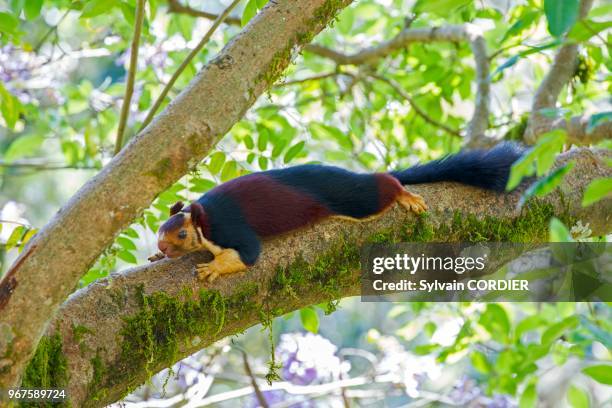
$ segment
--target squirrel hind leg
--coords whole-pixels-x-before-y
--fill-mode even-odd
[[[397,198],[397,202],[408,210],[418,214],[425,212],[428,208],[423,197],[417,194],[408,191],[403,188]]]

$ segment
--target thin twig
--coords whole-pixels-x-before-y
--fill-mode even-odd
[[[51,34],[56,31],[58,27],[63,21],[67,16],[71,10],[72,9],[69,9],[65,11],[65,12],[60,18],[56,24],[52,26],[38,42],[33,48],[34,52],[37,53],[40,49],[44,43]]]
[[[428,123],[441,129],[450,134],[454,136],[461,137],[460,132],[443,124],[432,118],[424,111],[420,108],[412,98],[401,86],[401,85],[394,80],[377,74],[369,74],[369,76],[377,80],[384,82],[388,85],[403,98],[408,102],[414,111]]]
[[[216,19],[211,27],[193,50],[189,54],[170,79],[152,106],[142,124],[140,130],[144,129],[152,120],[160,106],[178,78],[195,57],[199,53],[209,40],[219,26],[228,16],[232,10],[241,0],[234,0]]]
[[[263,408],[268,408],[269,406],[261,390],[258,385],[255,377],[253,373],[249,364],[247,355],[245,351],[240,350],[242,355],[244,368],[247,374],[250,378],[252,387],[253,387],[255,394],[259,404]]]
[[[144,12],[145,0],[138,0],[137,4],[135,25],[134,29],[134,33],[130,50],[130,61],[127,76],[126,86],[122,108],[120,116],[114,152],[115,156],[122,149],[123,143],[123,139],[133,93],[134,87],[135,76],[137,68],[139,46],[143,22],[144,20]]]
[[[48,163],[43,162],[39,163],[26,161],[7,162],[0,160],[0,167],[5,168],[13,168],[18,169],[25,168],[35,170],[52,170],[75,169],[86,169],[86,170],[98,168],[91,166],[83,166]]]
[[[213,13],[197,10],[192,8],[188,6],[183,5],[177,0],[168,0],[168,10],[173,13],[189,15],[193,17],[202,17],[211,20],[216,20],[218,17],[218,15]],[[229,16],[223,21],[225,24],[232,25],[241,26],[241,19],[236,17]]]
[[[339,72],[330,72],[300,79],[291,80],[276,84],[274,87],[277,88],[292,85],[306,83],[304,82],[316,81],[346,74]]]

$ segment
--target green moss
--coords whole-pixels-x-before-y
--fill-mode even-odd
[[[132,378],[138,378],[138,374],[145,370],[149,378],[160,366],[168,367],[177,360],[180,347],[197,344],[205,340],[212,341],[227,322],[243,317],[244,313],[256,311],[256,306],[252,299],[259,289],[259,284],[250,283],[242,286],[230,296],[225,297],[215,290],[202,290],[197,293],[186,287],[176,298],[160,292],[147,295],[141,286],[136,294],[141,307],[137,313],[125,318],[120,333],[123,337],[122,350],[118,361],[112,364],[115,371],[109,376],[98,354],[92,361],[94,375],[89,385],[90,393],[88,399],[92,400],[100,397],[106,388],[121,383],[127,383],[134,387],[138,385]]]
[[[163,181],[169,172],[172,164],[170,158],[163,158],[157,162],[152,170],[146,173],[153,176],[159,181]]]
[[[58,333],[51,336],[43,336],[41,339],[34,355],[27,367],[22,381],[21,388],[36,388],[40,389],[57,388],[64,388],[68,383],[67,361],[62,350],[62,338]],[[65,404],[49,402],[37,402],[35,403],[22,403],[21,406],[36,406],[40,407],[51,406],[60,406]]]
[[[328,0],[315,11],[312,19],[305,24],[305,30],[297,33],[293,39],[289,41],[284,49],[276,53],[263,73],[259,75],[256,82],[265,82],[268,88],[280,78],[284,71],[291,61],[292,53],[295,46],[300,46],[311,42],[316,32],[317,27],[322,21],[333,23],[339,11],[349,3],[345,0]]]
[[[89,398],[92,400],[98,400],[104,397],[106,392],[105,388],[101,386],[105,375],[106,375],[107,371],[105,366],[100,355],[100,349],[96,353],[95,357],[91,359],[92,371],[92,379],[89,384],[88,388],[89,392]]]
[[[78,344],[80,344],[83,340],[85,335],[88,334],[92,334],[93,332],[92,330],[85,326],[81,325],[73,325],[72,328],[74,341]]]
[[[298,298],[296,294],[315,286],[319,291],[326,293],[330,298],[334,299],[340,296],[342,288],[352,284],[353,271],[359,268],[359,261],[360,255],[358,246],[342,239],[335,247],[318,258],[315,262],[310,264],[301,257],[286,267],[279,268],[270,283],[270,292],[276,298],[282,299],[288,296]],[[273,315],[287,312],[281,309]]]

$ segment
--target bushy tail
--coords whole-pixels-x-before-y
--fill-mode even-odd
[[[526,150],[515,143],[504,142],[488,150],[468,150],[420,165],[414,166],[406,170],[390,172],[392,176],[398,179],[403,185],[446,181],[452,181],[496,191],[504,191],[508,180],[510,169],[513,163],[519,159]]]

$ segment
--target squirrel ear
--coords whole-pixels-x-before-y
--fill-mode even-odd
[[[170,216],[174,215],[181,211],[182,210],[184,206],[183,202],[179,201],[178,200],[170,209]]]
[[[196,227],[204,228],[204,222],[205,212],[201,204],[196,201],[193,201],[190,206],[190,210],[192,222],[194,223]]]

